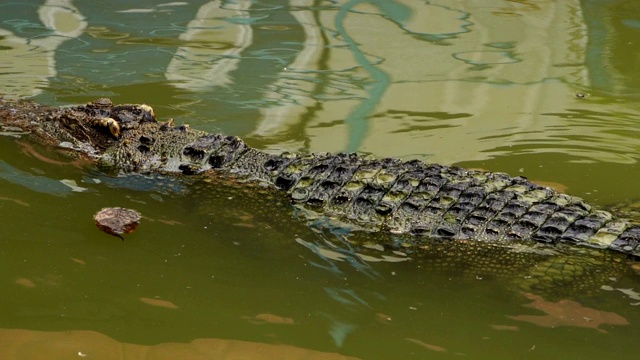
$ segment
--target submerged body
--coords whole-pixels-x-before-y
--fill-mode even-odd
[[[1,100],[0,105],[0,122],[4,134],[29,134],[44,142],[90,157],[104,167],[123,173],[178,173],[187,176],[215,173],[269,185],[282,191],[295,206],[333,217],[367,230],[413,235],[417,240],[422,237],[493,242],[497,243],[514,242],[568,243],[602,249],[609,249],[635,256],[640,255],[640,226],[627,220],[615,219],[610,213],[594,209],[582,200],[529,182],[525,178],[426,163],[416,160],[378,159],[350,154],[269,154],[249,147],[240,138],[194,130],[185,125],[175,126],[172,121],[158,123],[152,109],[146,105],[114,105],[106,98],[83,106],[59,108],[44,107],[32,103]]]

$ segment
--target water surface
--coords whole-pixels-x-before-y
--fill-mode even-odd
[[[84,103],[106,95],[116,102],[148,103],[163,121],[171,117],[198,129],[240,136],[252,146],[271,152],[353,151],[505,172],[544,182],[601,206],[637,201],[639,92],[637,67],[640,6],[631,1],[552,2],[462,1],[279,1],[95,2],[51,0],[3,2],[0,6],[0,93],[55,105]],[[0,353],[26,360],[42,355],[105,358],[111,354],[170,354],[211,354],[225,346],[228,359],[246,354],[276,358],[347,356],[366,359],[451,357],[488,358],[601,358],[614,352],[618,358],[632,358],[637,350],[640,281],[623,258],[606,255],[557,254],[549,257],[570,265],[593,259],[586,276],[564,275],[535,286],[528,280],[545,278],[532,266],[510,267],[514,252],[495,250],[480,255],[460,244],[448,249],[425,249],[423,256],[409,251],[382,251],[372,243],[403,243],[392,236],[354,234],[321,218],[311,222],[274,193],[222,183],[185,183],[161,177],[115,177],[18,139],[0,137],[0,209],[3,219],[0,280],[7,291],[0,301]],[[145,215],[138,230],[123,241],[97,231],[90,217],[103,206],[130,206]],[[532,262],[547,270],[544,254],[523,254],[517,264]]]

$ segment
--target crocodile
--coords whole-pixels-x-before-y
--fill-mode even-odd
[[[418,160],[382,159],[350,153],[271,154],[249,147],[241,138],[192,129],[187,125],[176,125],[173,121],[159,122],[152,107],[142,104],[114,105],[110,99],[101,99],[79,106],[51,107],[29,101],[0,98],[0,126],[4,135],[25,136],[97,163],[101,169],[117,173],[168,174],[190,177],[212,174],[264,185],[280,191],[297,208],[339,220],[365,231],[406,235],[419,244],[423,239],[480,241],[485,243],[566,244],[598,249],[608,249],[636,258],[640,255],[640,225],[589,205],[582,199],[533,183],[522,177],[512,177],[504,173],[464,169],[459,167],[430,164]]]

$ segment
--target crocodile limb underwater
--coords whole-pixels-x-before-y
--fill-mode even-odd
[[[270,154],[250,147],[237,137],[195,130],[186,125],[174,125],[172,120],[162,123],[157,121],[153,109],[145,104],[114,105],[109,99],[100,99],[82,106],[50,107],[27,101],[0,98],[0,123],[2,134],[24,136],[96,162],[100,167],[123,173],[148,173],[179,174],[186,177],[213,173],[265,185],[281,191],[294,206],[336,219],[368,231],[405,234],[418,244],[424,239],[475,240],[488,243],[558,244],[563,243],[599,249],[608,249],[635,257],[640,256],[640,225],[594,208],[581,199],[533,183],[522,177],[511,177],[506,174],[480,171],[426,163],[417,160],[403,161],[392,158],[379,159],[353,154],[316,153],[299,155],[290,153]]]

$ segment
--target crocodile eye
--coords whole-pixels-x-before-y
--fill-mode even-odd
[[[104,119],[100,121],[103,126],[107,126],[109,128],[110,132],[115,138],[119,138],[120,136],[120,126],[117,121],[112,118],[104,118]]]
[[[140,104],[139,107],[142,111],[142,117],[141,122],[146,122],[144,121],[151,122],[156,122],[155,112],[151,106],[144,104]]]

